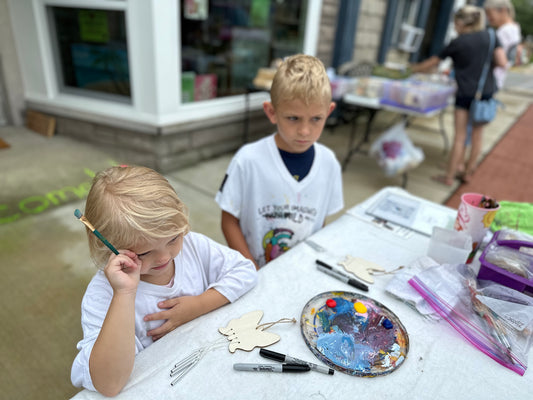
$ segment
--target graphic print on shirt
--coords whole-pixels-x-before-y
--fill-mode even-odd
[[[285,252],[290,249],[290,248],[287,242],[292,238],[294,232],[289,229],[279,228],[268,231],[263,238],[263,247],[265,251],[265,259],[267,263],[274,259]]]
[[[264,235],[262,241],[264,252],[265,262],[267,263],[290,249],[298,239],[304,233],[299,231],[299,226],[304,226],[315,221],[317,214],[316,208],[297,205],[283,204],[285,205],[267,205],[258,209],[259,215],[266,220],[271,222],[275,221],[268,231]],[[296,236],[294,228],[298,233]]]

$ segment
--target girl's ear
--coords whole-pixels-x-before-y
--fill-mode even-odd
[[[265,101],[263,104],[263,109],[267,117],[273,125],[277,123],[276,113],[274,107],[271,102]]]

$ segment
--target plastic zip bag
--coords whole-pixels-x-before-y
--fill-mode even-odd
[[[395,125],[390,128],[382,134],[372,143],[369,154],[377,159],[379,164],[383,169],[386,176],[393,176],[414,168],[418,166],[424,159],[424,154],[420,147],[415,147],[405,131],[405,123],[402,122]]]
[[[511,273],[527,279],[533,279],[533,237],[518,231],[506,229],[495,232],[492,241],[485,250],[480,258],[481,264],[489,263],[505,270]]]
[[[409,282],[435,310],[475,347],[502,365],[520,375],[524,374],[527,367],[527,357],[531,346],[533,325],[533,307],[523,300],[523,294],[506,287],[504,300],[491,297],[491,290],[478,289],[474,273],[467,265],[443,265],[431,268],[412,278]],[[507,321],[515,317],[517,312],[531,317],[521,318],[521,324],[512,324]],[[489,301],[484,297],[490,297]],[[503,316],[507,314],[507,319]]]

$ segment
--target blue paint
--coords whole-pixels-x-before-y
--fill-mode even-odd
[[[390,330],[393,326],[391,321],[375,311],[372,307],[365,305],[367,309],[366,315],[359,314],[354,308],[354,302],[340,297],[332,297],[336,304],[335,308],[323,307],[316,315],[319,329],[317,331],[318,336],[316,344],[318,349],[325,357],[341,367],[352,370],[354,374],[361,372],[369,373],[377,361],[382,362],[383,355],[378,351],[389,348],[395,344],[395,333]]]
[[[317,347],[320,352],[330,360],[336,364],[345,368],[360,371],[369,371],[371,368],[370,360],[375,352],[370,346],[362,344],[354,343],[352,336],[336,331],[329,334],[320,336],[317,341]]]
[[[408,337],[404,327],[394,314],[384,306],[374,300],[358,294],[339,292],[325,292],[316,296],[307,303],[302,313],[301,328],[306,343],[314,354],[321,360],[335,369],[344,373],[357,376],[372,377],[390,373],[403,363],[409,347]],[[359,313],[354,307],[358,302],[366,307],[366,313]],[[336,306],[332,308],[327,306],[326,302],[332,300],[336,301]],[[390,323],[390,329],[386,327]]]
[[[334,297],[333,299],[336,303],[335,308],[324,309],[315,315],[319,318],[319,322],[323,332],[328,332],[332,330],[337,330],[339,329],[346,333],[354,334],[366,328],[368,322],[366,318],[363,316],[354,312],[353,302],[351,302],[339,297]]]

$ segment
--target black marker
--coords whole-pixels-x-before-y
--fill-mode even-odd
[[[317,259],[316,262],[318,264],[317,267],[319,270],[332,276],[350,285],[363,291],[367,291],[369,290],[367,285],[352,278],[348,276],[322,261]]]
[[[319,372],[326,374],[332,375],[334,374],[334,370],[325,366],[318,365],[313,363],[304,361],[290,356],[265,349],[260,349],[259,354],[263,357],[274,360],[282,362],[286,362],[290,363],[308,365],[311,370]]]
[[[257,364],[239,363],[233,364],[234,370],[243,371],[268,372],[304,372],[311,371],[309,365],[303,364],[292,364],[288,363],[282,364]]]

